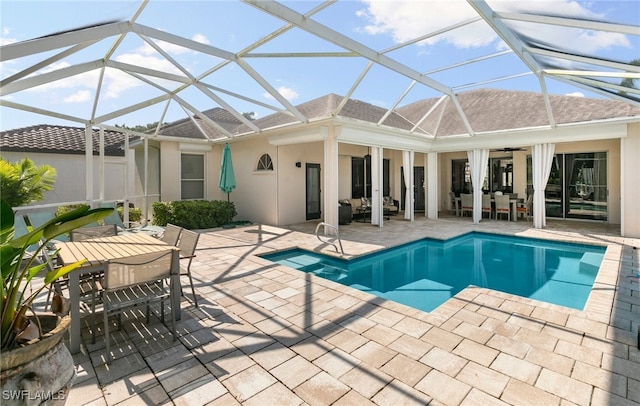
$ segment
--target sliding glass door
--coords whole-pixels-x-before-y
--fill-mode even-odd
[[[555,154],[548,183],[545,192],[546,215],[549,217],[583,219],[607,221],[608,207],[607,166],[606,152],[589,152],[591,153]],[[527,164],[528,190],[532,190],[531,157],[528,157]]]

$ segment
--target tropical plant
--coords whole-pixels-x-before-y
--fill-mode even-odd
[[[48,190],[52,190],[56,177],[56,169],[48,165],[36,165],[30,158],[25,158],[12,164],[0,156],[0,196],[12,207],[17,207],[25,205],[32,202],[42,200],[44,192]]]
[[[629,88],[635,88],[635,78],[625,78],[621,81],[620,86],[621,86]],[[634,59],[628,64],[636,66],[640,66],[640,59]],[[626,94],[626,92],[622,92],[622,94]]]
[[[30,331],[36,326],[38,333],[37,337],[43,334],[37,316],[32,307],[33,302],[37,296],[59,278],[67,274],[82,264],[84,260],[61,268],[47,267],[48,262],[37,260],[42,257],[42,252],[55,237],[91,223],[101,220],[112,212],[112,208],[91,209],[86,205],[57,217],[23,235],[16,238],[14,226],[15,214],[8,203],[2,198],[0,210],[0,265],[2,284],[2,295],[0,299],[1,329],[1,350],[4,351],[18,346],[23,340],[28,327]],[[34,277],[43,274],[43,285],[30,293],[30,284]],[[28,248],[35,244],[39,247],[35,252],[29,253]],[[29,310],[33,316],[26,315]]]

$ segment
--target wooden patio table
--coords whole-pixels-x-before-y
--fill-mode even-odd
[[[175,310],[176,320],[181,320],[180,299],[179,249],[145,233],[128,233],[114,236],[100,238],[78,242],[57,243],[55,248],[59,248],[58,259],[62,265],[67,265],[83,259],[87,260],[84,264],[69,274],[69,284],[71,324],[69,333],[70,339],[70,352],[74,354],[80,351],[81,332],[79,278],[81,274],[104,270],[106,261],[114,259],[124,258],[136,255],[170,250],[174,251],[172,258],[172,266],[175,271],[172,276],[173,289],[171,293],[171,302]]]

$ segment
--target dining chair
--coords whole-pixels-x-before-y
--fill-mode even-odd
[[[121,314],[126,310],[140,306],[146,306],[146,322],[149,323],[150,317],[150,305],[154,303],[160,303],[161,312],[160,316],[161,322],[165,322],[164,311],[165,301],[171,299],[171,292],[173,288],[173,282],[171,276],[180,271],[172,267],[173,255],[179,255],[173,248],[162,251],[136,255],[108,261],[106,263],[103,287],[100,297],[102,305],[104,334],[106,347],[107,361],[111,361],[113,357],[110,351],[109,316],[117,316],[118,327],[121,328]],[[170,304],[171,322],[170,330],[174,341],[176,340],[175,319],[175,307]],[[93,320],[92,341],[95,342],[97,301],[94,300],[92,310]]]
[[[482,197],[482,213],[484,216],[484,213],[488,213],[489,217],[490,220],[492,216],[492,207],[491,196],[488,194],[483,194]]]
[[[102,237],[114,236],[117,235],[117,229],[116,225],[113,224],[109,225],[101,225],[89,227],[80,228],[70,231],[70,238],[72,242],[79,242]]]
[[[473,195],[471,194],[462,194],[460,195],[461,199],[461,214],[463,217],[465,212],[469,212],[473,217]]]
[[[55,212],[51,211],[44,211],[40,212],[33,212],[26,215],[30,225],[34,228],[37,228],[43,225],[49,221],[55,218]],[[69,242],[69,236],[65,234],[61,234],[56,237],[56,242]]]
[[[168,223],[165,228],[164,233],[160,237],[161,240],[169,245],[176,246],[180,237],[181,231],[182,233],[183,228],[170,223]]]
[[[530,194],[527,199],[526,202],[522,202],[517,204],[516,211],[518,215],[519,216],[525,216],[528,222],[532,214],[532,202],[533,196],[534,195]]]
[[[455,193],[453,192],[449,192],[449,195],[451,207],[451,214],[455,213],[457,217],[458,213],[458,210]]]
[[[198,307],[198,304],[190,268],[193,258],[196,258],[195,252],[200,235],[199,233],[187,229],[183,229],[180,235],[180,238],[177,246],[180,250],[180,276],[188,276],[192,292],[195,307]]]
[[[496,221],[499,214],[507,214],[507,220],[511,221],[510,220],[511,209],[510,208],[510,199],[508,195],[495,195],[495,205]]]
[[[116,225],[119,234],[135,232],[142,232],[155,237],[162,234],[164,231],[164,227],[149,225],[134,225],[134,222],[128,222],[128,227],[122,220],[117,210],[117,206],[115,203],[104,202],[99,206],[107,208],[113,208],[113,212],[102,220],[105,225]]]

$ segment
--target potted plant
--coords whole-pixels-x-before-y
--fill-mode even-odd
[[[62,340],[70,320],[68,316],[61,318],[53,314],[37,314],[32,306],[35,299],[45,289],[51,287],[52,283],[81,265],[83,261],[62,268],[49,267],[48,262],[40,260],[42,251],[58,236],[102,219],[112,212],[111,208],[91,209],[86,205],[59,216],[19,237],[14,236],[15,213],[6,201],[2,199],[0,210],[0,265],[3,290],[0,300],[1,332],[0,387],[3,404],[63,404],[67,393],[75,377],[75,368],[70,354]],[[31,283],[34,278],[43,276],[42,286],[32,291]],[[35,244],[38,248],[30,253],[28,248]]]

